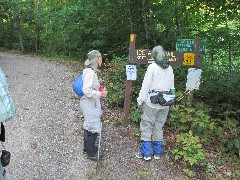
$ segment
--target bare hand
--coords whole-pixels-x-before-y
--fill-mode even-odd
[[[101,93],[101,97],[106,97],[107,95],[107,91],[102,91]]]

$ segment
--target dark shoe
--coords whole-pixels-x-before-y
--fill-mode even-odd
[[[84,149],[87,154],[91,156],[92,155],[98,152],[98,147],[95,146],[96,138],[97,140],[98,133],[93,133],[88,131],[87,133],[88,135],[87,139],[85,143],[85,147]]]
[[[98,153],[93,154],[95,155],[88,155],[88,159],[95,161],[97,161],[98,159]],[[99,160],[104,160],[103,159],[103,155],[100,155],[99,158]]]
[[[84,129],[84,146],[83,151],[84,153],[93,154],[97,152],[98,151],[98,147],[94,145],[96,141],[97,135],[99,134],[90,132],[89,131]]]
[[[83,152],[86,153],[87,151],[86,145],[88,137],[88,131],[84,129],[84,145]]]
[[[93,147],[93,152],[97,152],[98,151],[98,147],[96,146]],[[83,150],[83,153],[87,153],[87,149],[85,147]]]

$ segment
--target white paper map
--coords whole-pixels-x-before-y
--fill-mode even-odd
[[[137,76],[137,72],[136,65],[126,65],[126,72],[127,80],[136,80]]]
[[[189,90],[194,89],[199,90],[200,81],[202,70],[200,69],[193,68],[189,68],[188,70],[187,81],[186,86],[186,90]]]

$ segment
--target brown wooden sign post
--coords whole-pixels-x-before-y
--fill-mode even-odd
[[[200,51],[199,52],[200,42],[199,40],[195,40],[195,50],[192,52],[178,52],[170,51],[166,52],[168,57],[169,57],[169,64],[172,66],[180,65],[191,66],[201,66],[202,59],[202,55]],[[129,54],[128,59],[128,63],[133,65],[134,64],[149,64],[153,62],[155,62],[154,61],[151,56],[151,51],[147,49],[135,49],[135,45],[136,35],[131,33],[130,37]],[[123,125],[127,125],[131,122],[129,120],[130,100],[132,85],[132,80],[126,80],[125,100],[124,103],[124,114]],[[191,94],[191,98],[189,94],[189,102],[191,102],[192,104],[193,94]]]
[[[129,118],[130,102],[130,98],[131,94],[132,84],[133,83],[132,80],[126,80],[125,98],[124,105],[124,114],[123,125],[128,125],[129,123]],[[130,50],[135,49],[135,42],[136,36],[135,34],[131,34],[130,36],[130,40],[129,51],[132,51]],[[128,64],[132,64],[134,63],[130,63]],[[130,57],[131,56],[127,57],[130,58]]]

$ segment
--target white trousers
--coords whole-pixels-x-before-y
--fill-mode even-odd
[[[80,100],[80,106],[83,112],[84,119],[83,128],[93,133],[100,133],[101,129],[101,108],[100,99],[89,98],[85,96],[83,96]]]
[[[143,103],[142,110],[143,112],[141,116],[140,128],[141,132],[141,140],[144,141],[162,141],[163,139],[163,126],[165,123],[166,122],[169,110],[169,108],[163,109],[157,109],[149,107],[146,103]]]

